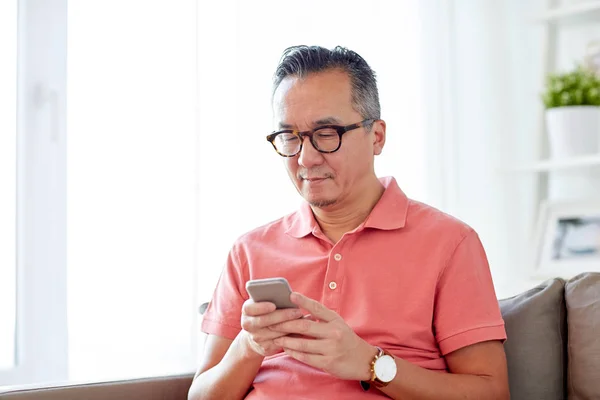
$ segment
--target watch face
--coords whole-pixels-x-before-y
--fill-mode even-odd
[[[383,382],[389,382],[393,380],[396,374],[397,370],[395,360],[390,355],[384,355],[377,359],[374,366],[374,370],[377,378]]]

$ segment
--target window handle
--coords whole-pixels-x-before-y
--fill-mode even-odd
[[[58,143],[60,139],[59,108],[58,92],[54,89],[50,88],[44,83],[40,83],[35,86],[34,97],[34,103],[37,109],[41,110],[45,108],[49,108],[50,120],[50,140],[55,143]]]

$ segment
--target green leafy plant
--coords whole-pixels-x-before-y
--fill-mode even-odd
[[[568,106],[578,106],[583,105],[600,106],[600,77],[590,70],[580,65],[578,65],[573,71],[565,73],[555,73],[547,75],[545,91],[542,96],[543,103],[547,109],[552,108]]]

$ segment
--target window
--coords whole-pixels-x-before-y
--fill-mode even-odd
[[[0,161],[0,370],[13,368],[15,364],[16,285],[16,209],[17,186],[16,179],[17,151],[16,109],[17,95],[16,88],[17,80],[17,1],[0,1]]]
[[[68,172],[67,204],[69,353],[69,380],[102,380],[190,372],[195,368],[195,350],[193,346],[195,310],[194,290],[196,227],[196,173],[195,80],[195,2],[191,0],[148,2],[133,0],[93,2],[70,2],[68,9],[68,142],[67,146]]]
[[[271,76],[283,49],[294,44],[344,45],[361,53],[378,73],[384,120],[388,122],[388,140],[384,154],[376,161],[379,175],[395,175],[410,196],[426,200],[424,135],[421,125],[419,30],[416,1],[390,5],[388,1],[310,1],[301,6],[268,0],[252,3],[234,0],[220,2],[111,0],[96,3],[59,1],[55,2],[0,1],[0,309],[0,385],[70,380],[93,381],[189,372],[196,368],[198,330],[197,305],[209,299],[230,247],[238,235],[296,209],[301,202],[278,157],[264,138],[271,130]],[[15,305],[16,198],[19,194],[19,216],[24,213],[28,223],[19,232],[19,296],[28,300]],[[377,15],[378,30],[365,30],[364,15]],[[18,79],[15,59],[19,38]],[[16,99],[19,103],[17,143]],[[2,368],[16,372],[2,375]],[[222,143],[234,143],[225,151]],[[318,16],[309,11],[319,6]],[[19,310],[15,326],[15,307]],[[19,35],[17,39],[17,2]]]

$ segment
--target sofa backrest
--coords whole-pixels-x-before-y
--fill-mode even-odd
[[[575,277],[568,281],[565,287],[565,294],[568,322],[568,398],[573,400],[600,399],[600,273],[586,273]]]
[[[500,306],[505,323],[507,334],[505,345],[508,367],[511,400],[528,400],[532,399],[561,400],[566,398],[567,369],[567,338],[566,311],[564,295],[565,280],[559,279],[551,279],[538,286],[511,298],[500,300]]]
[[[511,400],[540,399],[548,400],[563,399],[583,400],[588,399],[600,399],[600,272],[588,272],[576,276],[567,281],[558,278],[548,280],[534,288],[511,298],[500,300],[500,306],[505,321],[508,339],[505,344],[508,366]]]

